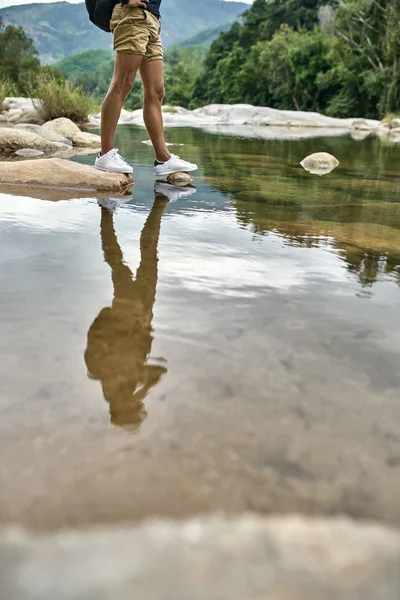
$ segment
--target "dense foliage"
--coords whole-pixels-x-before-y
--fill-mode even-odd
[[[47,66],[41,66],[37,51],[32,41],[25,33],[22,28],[9,25],[5,28],[0,18],[0,111],[7,108],[5,98],[12,96],[30,96],[37,99],[37,107],[44,120],[60,117],[68,117],[77,122],[85,122],[91,109],[92,101],[84,95],[79,87],[66,80],[65,76],[60,72]]]
[[[330,6],[320,0],[257,0],[244,15],[242,22],[235,24],[212,44],[204,63],[204,70],[195,84],[190,106],[194,107],[213,102],[228,103],[243,102],[287,109],[320,110],[332,115],[345,117],[358,115],[376,117],[398,109],[400,98],[400,25],[398,0],[333,0]]]

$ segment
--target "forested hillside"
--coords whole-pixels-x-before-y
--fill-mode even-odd
[[[377,117],[398,109],[400,102],[400,28],[398,0],[353,0],[338,2],[334,1],[329,5],[320,0],[309,0],[305,3],[298,0],[257,0],[245,14],[242,22],[237,22],[214,41],[206,57],[202,74],[196,81],[190,105],[194,107],[214,102],[227,103],[248,103],[286,109],[318,110],[331,115]]]

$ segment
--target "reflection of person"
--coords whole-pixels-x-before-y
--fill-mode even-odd
[[[141,259],[135,280],[129,268],[123,261],[123,255],[118,243],[113,223],[113,214],[102,207],[101,222],[101,239],[105,260],[111,268],[114,288],[114,296],[111,306],[103,309],[89,328],[85,359],[90,377],[100,381],[104,395],[110,406],[111,421],[116,425],[138,428],[147,415],[143,401],[150,389],[158,383],[161,377],[167,370],[164,365],[148,364],[153,340],[152,321],[156,290],[158,271],[157,249],[161,220],[167,201],[166,197],[158,194],[142,231],[140,242]]]

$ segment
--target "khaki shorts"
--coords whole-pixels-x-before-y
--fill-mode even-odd
[[[150,12],[139,7],[133,7],[117,4],[114,9],[110,23],[110,28],[114,36],[114,50],[118,52],[125,53],[135,54],[144,56],[143,63],[155,60],[162,60],[163,56],[163,52],[161,38],[161,24],[158,18]]]

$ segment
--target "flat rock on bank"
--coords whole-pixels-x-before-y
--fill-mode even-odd
[[[23,185],[73,189],[85,191],[97,191],[122,193],[130,188],[133,184],[133,180],[129,175],[103,172],[96,169],[94,167],[56,158],[29,160],[21,162],[0,162],[0,185]]]
[[[231,519],[216,517],[194,519],[181,523],[158,521],[136,526],[112,527],[77,532],[69,531],[43,535],[30,535],[18,529],[4,529],[0,534],[1,597],[10,600],[150,600],[398,600],[400,592],[400,534],[374,525],[357,524],[346,519],[314,520],[297,517],[264,519],[260,517],[244,516]]]

